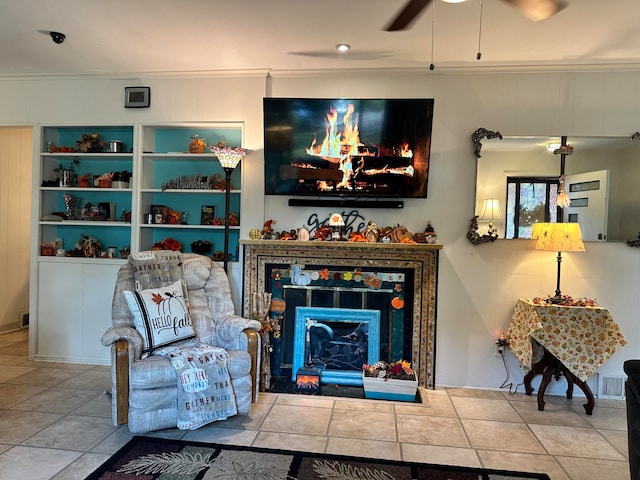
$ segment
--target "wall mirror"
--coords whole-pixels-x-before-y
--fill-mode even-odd
[[[478,234],[485,236],[493,231],[493,237],[504,239],[530,238],[530,217],[539,217],[535,221],[579,222],[584,241],[621,241],[638,238],[640,230],[640,191],[637,182],[640,177],[640,141],[626,137],[565,137],[565,143],[574,149],[562,156],[558,150],[562,143],[562,136],[503,136],[497,135],[484,137],[480,145],[476,144],[477,166],[475,212],[478,217]],[[558,211],[555,207],[558,194],[564,192],[570,197],[571,205]],[[560,176],[562,159],[564,159],[564,177]],[[540,218],[546,208],[551,217]]]

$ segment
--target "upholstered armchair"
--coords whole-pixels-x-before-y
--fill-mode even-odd
[[[640,359],[631,359],[625,361],[623,366],[624,372],[628,375],[625,385],[628,445],[628,454],[631,480],[640,480]]]
[[[162,356],[143,354],[143,338],[135,328],[133,316],[126,301],[124,291],[134,291],[134,269],[131,257],[119,270],[112,300],[112,325],[102,337],[103,345],[111,348],[112,379],[112,414],[114,426],[127,423],[131,432],[138,433],[160,429],[177,427],[177,374],[170,360]],[[260,322],[243,318],[235,315],[228,278],[224,270],[208,257],[192,254],[182,254],[182,269],[186,285],[189,309],[197,338],[200,342],[225,349],[231,358],[228,367],[236,403],[238,414],[247,414],[258,395],[257,373],[259,369],[259,336]]]

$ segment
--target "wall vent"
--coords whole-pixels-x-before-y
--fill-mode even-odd
[[[620,399],[624,398],[624,383],[627,377],[625,376],[598,375],[598,398],[603,398]]]
[[[19,328],[27,328],[29,325],[29,313],[27,312],[22,312],[20,313],[19,314],[19,321],[18,319]]]

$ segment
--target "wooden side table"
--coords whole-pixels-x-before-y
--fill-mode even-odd
[[[542,374],[543,378],[539,387],[537,398],[538,410],[543,411],[545,406],[544,395],[547,387],[554,377],[558,381],[562,375],[567,381],[567,386],[566,395],[567,399],[572,399],[574,383],[584,392],[587,402],[583,406],[587,415],[592,415],[595,402],[593,394],[588,384],[577,377],[545,348],[538,344],[538,348],[543,350],[542,358],[531,366],[531,368],[525,376],[524,381],[525,393],[530,396],[534,390],[531,385],[531,381],[537,374]]]
[[[572,398],[574,383],[584,392],[588,402],[584,405],[586,414],[591,415],[595,404],[594,397],[586,381],[600,366],[604,364],[617,349],[625,345],[627,341],[607,309],[597,306],[583,306],[548,304],[541,299],[521,298],[517,302],[511,320],[508,333],[510,351],[518,358],[522,369],[527,372],[524,379],[525,393],[530,396],[533,391],[531,381],[538,373],[543,375],[538,394],[538,410],[544,411],[544,393],[552,378],[559,379],[561,375],[567,379],[568,387],[566,392],[568,400]]]

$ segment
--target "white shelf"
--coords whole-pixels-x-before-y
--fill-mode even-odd
[[[140,193],[158,193],[169,194],[173,193],[180,194],[213,194],[215,195],[220,194],[224,195],[226,193],[224,190],[214,189],[165,189],[165,190],[153,188],[146,188],[144,189],[140,189]],[[235,190],[233,189],[229,192],[232,194],[242,194],[241,190]]]
[[[212,225],[184,224],[141,224],[139,228],[144,229],[150,228],[157,229],[197,229],[210,230],[224,230],[224,225]],[[229,226],[230,230],[240,230],[240,226]]]
[[[98,227],[131,227],[131,223],[127,222],[115,221],[94,221],[72,220],[62,220],[60,221],[40,221],[39,223],[40,225],[63,226],[75,226]]]

